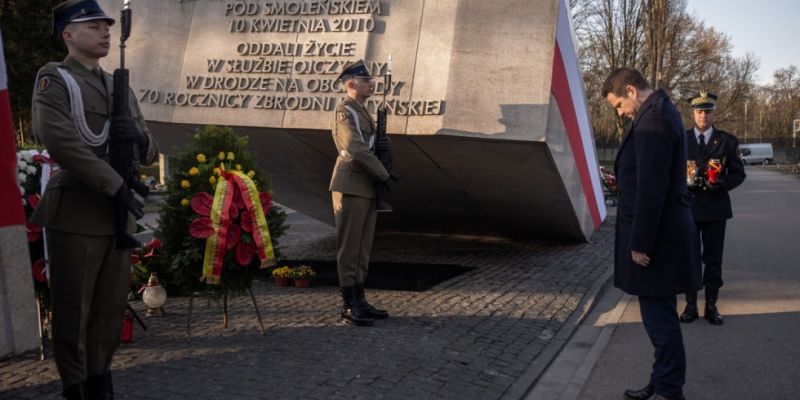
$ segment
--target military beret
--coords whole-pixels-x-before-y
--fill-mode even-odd
[[[111,26],[115,23],[114,19],[106,14],[95,0],[68,0],[54,7],[52,11],[53,25],[53,35],[60,36],[66,26],[75,22],[82,22],[96,20],[106,20]]]
[[[716,103],[717,97],[715,94],[704,91],[700,91],[697,95],[689,100],[690,105],[693,109],[702,110],[710,110],[716,108]]]
[[[366,78],[371,79],[372,77],[366,67],[366,66],[362,60],[357,61],[352,63],[347,64],[343,69],[341,73],[337,79],[341,80],[344,82],[350,79],[355,78]]]

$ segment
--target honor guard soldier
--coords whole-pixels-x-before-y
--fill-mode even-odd
[[[365,300],[364,283],[367,275],[377,216],[375,202],[375,184],[389,179],[390,174],[374,153],[375,146],[390,150],[391,143],[388,139],[375,141],[376,125],[364,103],[374,92],[373,78],[361,60],[344,67],[339,77],[346,91],[346,96],[336,107],[332,132],[334,143],[338,152],[329,189],[332,193],[332,199],[337,235],[337,270],[343,304],[341,315],[342,321],[359,326],[371,326],[374,320],[388,318],[388,313],[384,310],[376,309]]]
[[[107,55],[111,44],[109,28],[115,21],[93,0],[69,0],[53,8],[53,33],[65,43],[69,54],[63,62],[50,62],[40,69],[34,90],[32,120],[34,131],[61,169],[51,177],[32,221],[46,227],[53,312],[53,352],[63,387],[63,395],[68,399],[112,399],[113,395],[110,367],[113,355],[119,343],[123,317],[129,289],[130,249],[118,249],[115,233],[115,204],[126,204],[131,211],[141,214],[141,204],[136,201],[120,174],[109,164],[110,139],[118,134],[131,144],[137,143],[141,162],[148,165],[155,160],[158,152],[133,95],[129,92],[131,116],[111,119],[113,79],[99,65],[99,60]],[[132,232],[136,222],[129,215],[128,232]]]
[[[710,324],[723,325],[723,319],[716,306],[720,287],[723,285],[722,274],[722,263],[724,239],[727,219],[732,218],[732,210],[729,192],[740,185],[745,178],[744,166],[737,151],[738,140],[734,135],[718,129],[714,127],[717,95],[702,91],[689,101],[693,112],[694,127],[686,131],[689,163],[693,161],[697,172],[690,189],[694,196],[692,212],[702,243],[703,283],[705,290],[705,310],[704,317]],[[681,322],[688,323],[698,319],[697,292],[687,292],[685,295],[687,304],[684,311],[680,316]]]

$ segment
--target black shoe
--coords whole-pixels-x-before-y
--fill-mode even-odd
[[[699,318],[699,314],[698,309],[696,304],[687,304],[683,312],[679,318],[680,322],[685,323],[690,323]]]
[[[65,399],[70,400],[88,400],[89,398],[86,389],[86,384],[87,383],[83,382],[78,384],[72,385],[63,389],[62,395]]]
[[[393,212],[393,208],[390,204],[383,201],[381,201],[376,203],[376,212],[381,213],[389,213]]]
[[[649,384],[641,389],[630,389],[625,391],[624,396],[624,400],[648,400],[654,393],[654,385]]]
[[[111,373],[110,371],[103,374],[88,376],[87,382],[86,386],[87,386],[88,399],[93,400],[114,400],[112,381]]]
[[[704,317],[707,321],[713,325],[723,325],[723,318],[718,311],[716,305],[712,303],[711,304],[707,303],[705,309]]]
[[[373,318],[369,314],[364,305],[361,301],[357,299],[355,286],[349,286],[340,288],[343,301],[343,309],[341,313],[341,320],[346,323],[358,326],[372,326],[374,322]]]
[[[358,299],[363,303],[369,315],[374,319],[386,319],[390,316],[386,310],[378,309],[368,303],[365,297],[365,291],[363,283],[359,283],[361,284],[356,284],[355,289],[357,292]]]

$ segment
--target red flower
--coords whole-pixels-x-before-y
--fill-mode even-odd
[[[243,266],[249,265],[252,261],[254,257],[255,249],[255,245],[251,242],[247,243],[241,240],[236,246],[235,253],[235,258],[237,263]]]
[[[36,282],[46,282],[47,278],[45,272],[45,265],[43,259],[39,259],[32,265],[32,269],[33,277]]]
[[[140,261],[140,257],[139,255],[135,253],[131,253],[130,262],[131,265],[134,265]]]
[[[213,202],[213,198],[210,193],[204,192],[197,192],[192,198],[190,204],[192,209],[198,214],[202,216],[209,216],[211,208]]]
[[[207,217],[200,217],[193,220],[190,224],[189,228],[189,232],[192,237],[200,239],[204,239],[208,238],[213,234],[213,230],[212,223],[211,219]]]
[[[262,206],[264,214],[267,215],[271,207],[272,199],[271,200],[271,195],[267,192],[260,192],[259,196]]]
[[[36,208],[40,200],[40,196],[37,194],[32,194],[27,197],[27,200],[32,209]]]
[[[26,223],[26,227],[28,242],[34,242],[39,240],[42,236],[42,227],[39,225],[31,223]]]
[[[251,233],[253,230],[253,215],[251,211],[247,210],[241,213],[241,220],[240,222],[242,230],[246,232]]]
[[[240,242],[241,236],[241,230],[238,225],[233,224],[229,224],[226,239],[226,251],[230,250]]]
[[[149,258],[154,256],[155,254],[156,249],[157,249],[162,246],[162,242],[159,240],[154,238],[143,248],[148,251],[147,252],[144,256],[145,258]]]

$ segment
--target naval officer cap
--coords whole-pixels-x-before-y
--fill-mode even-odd
[[[689,100],[691,107],[696,110],[712,110],[716,108],[716,104],[717,97],[715,94],[704,91],[700,91],[696,96]]]
[[[336,78],[344,82],[350,79],[357,78],[362,78],[371,79],[372,77],[366,67],[366,66],[362,60],[357,61],[352,63],[347,64],[343,69],[341,74]]]
[[[55,36],[60,36],[66,26],[71,23],[82,22],[97,20],[106,20],[111,26],[115,23],[114,19],[106,14],[95,0],[68,0],[54,7],[52,11],[53,17],[53,32]]]

